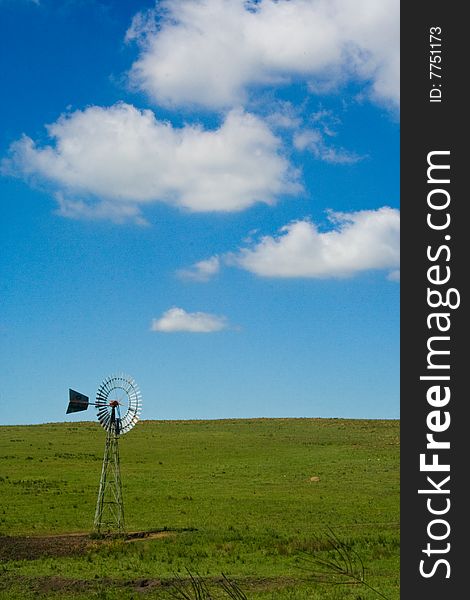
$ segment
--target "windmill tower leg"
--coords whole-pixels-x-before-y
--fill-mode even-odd
[[[118,440],[118,435],[114,418],[112,416],[111,425],[107,433],[103,463],[94,521],[94,528],[95,532],[100,533],[114,531],[118,533],[125,533],[124,516],[124,510],[120,469],[120,462]]]

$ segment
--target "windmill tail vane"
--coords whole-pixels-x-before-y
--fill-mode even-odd
[[[83,411],[87,409],[90,403],[89,401],[89,397],[74,390],[69,389],[69,402],[66,414]]]
[[[65,414],[84,411],[91,405],[96,407],[98,420],[106,432],[106,441],[94,521],[94,528],[97,533],[116,531],[120,533],[125,533],[124,515],[118,439],[120,435],[124,434],[131,430],[139,420],[142,403],[141,393],[134,379],[126,375],[110,376],[104,380],[98,389],[95,402],[90,402],[89,397],[69,388],[69,403]]]

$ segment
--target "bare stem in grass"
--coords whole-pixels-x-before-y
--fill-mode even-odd
[[[188,600],[214,600],[203,578],[197,574],[195,575],[191,573],[188,569],[187,570],[189,577],[189,582],[178,576],[172,584],[172,589],[168,590],[174,598]]]
[[[386,596],[367,582],[365,578],[365,568],[362,559],[356,551],[338,538],[336,534],[329,527],[329,533],[327,537],[330,548],[330,557],[326,558],[321,558],[317,556],[305,555],[304,560],[311,577],[319,583],[336,584],[362,585],[372,591],[385,600],[389,600]],[[310,568],[313,563],[314,571]]]
[[[237,583],[232,580],[228,579],[226,575],[222,573],[223,581],[221,582],[221,586],[229,597],[233,600],[248,600],[245,594],[238,585]]]
[[[187,569],[189,580],[185,580],[178,576],[172,584],[172,588],[169,592],[171,596],[180,600],[215,600],[205,580],[198,574],[193,574]],[[237,584],[222,573],[222,580],[218,586],[224,591],[227,596],[233,600],[248,600],[247,597]]]

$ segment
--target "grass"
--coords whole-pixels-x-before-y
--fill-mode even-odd
[[[100,542],[91,540],[85,550],[62,556],[50,551],[28,559],[13,555],[0,563],[0,599],[50,597],[56,600],[90,598],[137,598],[170,597],[175,582],[190,581],[189,573],[197,574],[218,592],[222,572],[238,584],[248,598],[354,600],[380,597],[363,585],[325,585],[305,567],[304,554],[327,561],[330,555],[330,530],[362,559],[368,583],[391,600],[399,597],[399,422],[393,421],[322,419],[249,419],[218,421],[143,421],[120,441],[121,462],[127,531],[166,531],[162,537]],[[104,432],[96,423],[84,423],[0,427],[0,536],[44,536],[91,531],[104,443]]]

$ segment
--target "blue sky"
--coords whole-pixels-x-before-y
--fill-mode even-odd
[[[1,0],[1,113],[1,296],[0,321],[2,376],[0,399],[3,424],[22,424],[64,420],[69,386],[93,397],[102,379],[113,373],[130,373],[143,393],[143,419],[185,419],[251,417],[324,417],[397,418],[399,414],[399,50],[397,1],[307,0],[244,2],[236,0],[172,0],[168,2]],[[91,412],[66,416],[71,419],[95,418]]]

